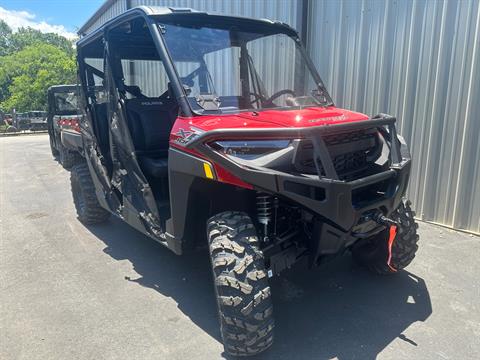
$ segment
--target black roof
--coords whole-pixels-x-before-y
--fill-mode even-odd
[[[77,46],[80,47],[101,35],[105,28],[128,19],[129,17],[142,16],[157,18],[162,18],[166,21],[178,20],[179,21],[198,21],[208,23],[209,19],[216,22],[223,22],[227,24],[234,24],[237,26],[244,26],[248,28],[252,26],[259,26],[265,28],[275,29],[294,35],[298,34],[295,30],[287,24],[282,22],[265,19],[256,19],[238,16],[229,16],[225,15],[208,13],[186,8],[159,7],[151,6],[139,6],[126,11],[108,21],[99,28],[88,34],[83,36],[80,40],[77,41]]]

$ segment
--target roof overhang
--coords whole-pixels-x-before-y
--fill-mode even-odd
[[[153,6],[138,6],[128,10],[119,16],[129,13],[139,12],[143,12],[144,15],[149,16],[156,17],[176,15],[184,16],[190,14],[193,16],[205,16],[220,17],[234,21],[250,21],[253,23],[257,23],[270,24],[283,27],[296,34],[296,30],[292,28],[287,24],[282,22],[269,20],[270,19],[256,19],[239,16],[230,16],[219,14],[215,14],[199,11],[193,9],[187,8],[161,7]],[[78,33],[81,37],[87,35],[86,30],[93,25],[104,12],[118,0],[107,0],[79,30]],[[109,20],[97,29],[87,34],[89,35],[110,23],[114,22],[117,17],[116,17]]]

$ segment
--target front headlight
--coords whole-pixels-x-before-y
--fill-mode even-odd
[[[214,149],[227,156],[245,160],[255,160],[268,155],[288,148],[292,141],[290,140],[246,140],[244,141],[218,141],[211,144]]]

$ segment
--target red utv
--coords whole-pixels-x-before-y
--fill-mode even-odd
[[[304,49],[296,31],[284,23],[216,15],[188,10],[140,7],[118,16],[77,43],[82,105],[87,117],[80,123],[85,161],[73,167],[71,178],[73,196],[79,219],[87,225],[104,221],[112,214],[179,254],[208,242],[218,305],[221,331],[226,351],[237,356],[257,354],[272,345],[274,322],[269,279],[306,257],[311,266],[319,265],[331,257],[351,250],[355,259],[379,274],[393,274],[407,266],[416,254],[418,237],[413,212],[404,197],[410,172],[410,155],[404,140],[396,133],[395,118],[387,115],[368,116],[336,107]],[[101,86],[107,97],[98,99],[95,89]]]

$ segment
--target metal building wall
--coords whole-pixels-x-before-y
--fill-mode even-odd
[[[87,33],[91,32],[98,28],[108,21],[109,20],[118,15],[126,11],[127,9],[127,1],[125,0],[118,0],[114,2],[113,2],[111,6],[109,6],[107,10],[101,14],[101,15],[94,23],[89,26],[87,31],[85,32]]]
[[[419,218],[480,233],[480,0],[402,0],[355,0],[333,1],[311,0],[309,10],[309,51],[337,105],[374,115],[380,111],[398,116],[400,132],[410,145],[414,157],[409,192]]]

